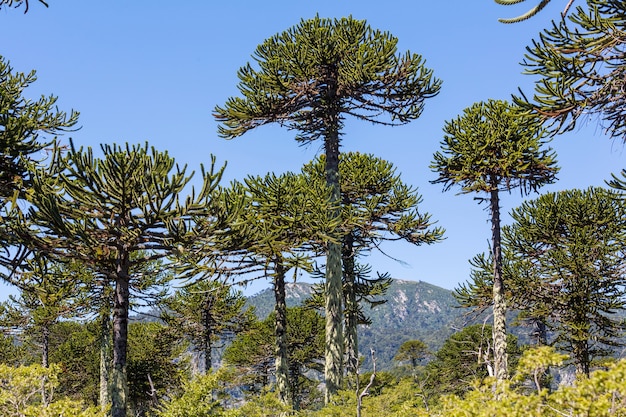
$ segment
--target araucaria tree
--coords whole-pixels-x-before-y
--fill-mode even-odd
[[[356,374],[358,366],[358,352],[357,325],[368,322],[360,303],[362,301],[373,306],[382,301],[374,302],[373,297],[382,295],[389,284],[389,279],[383,275],[376,278],[367,278],[369,268],[358,263],[359,256],[364,256],[385,241],[405,240],[416,245],[436,243],[441,240],[444,232],[442,228],[434,227],[429,214],[418,210],[422,199],[416,189],[404,183],[392,163],[368,154],[349,152],[341,155],[339,165],[342,205],[342,255],[345,326],[345,345],[348,374]],[[303,171],[312,182],[324,182],[325,155],[321,157],[304,167]]]
[[[545,133],[537,116],[523,114],[518,108],[504,101],[490,100],[475,104],[464,110],[463,115],[445,124],[441,151],[436,152],[431,167],[439,176],[433,183],[442,183],[446,191],[456,185],[461,186],[461,193],[481,193],[489,204],[492,234],[493,284],[493,309],[494,371],[497,379],[502,380],[508,377],[506,349],[506,323],[505,318],[506,306],[503,287],[500,216],[500,191],[509,191],[518,187],[523,195],[533,192],[543,185],[554,181],[558,169],[553,155],[550,149],[543,149]]]
[[[192,177],[186,173],[186,167],[178,167],[168,154],[145,146],[102,145],[103,158],[95,158],[91,149],[76,149],[71,142],[69,151],[57,154],[53,167],[58,174],[54,178],[40,177],[34,184],[35,192],[31,194],[31,238],[38,248],[65,259],[79,259],[97,273],[105,275],[115,286],[113,298],[113,359],[112,382],[112,417],[126,417],[128,387],[126,373],[128,320],[131,282],[141,282],[141,276],[131,276],[144,266],[184,248],[193,237],[194,216],[208,215],[211,193],[221,177],[221,170],[204,173],[202,187],[198,193],[186,198],[180,195]]]
[[[8,227],[15,217],[12,209],[17,207],[15,199],[24,198],[24,194],[30,186],[33,168],[37,161],[35,155],[53,142],[53,137],[73,127],[78,119],[78,113],[74,112],[67,113],[58,110],[55,96],[42,97],[35,101],[28,100],[23,94],[28,87],[37,80],[34,70],[27,74],[14,72],[8,61],[0,55],[0,216],[0,250],[16,243]]]
[[[611,347],[624,346],[620,339],[625,329],[624,322],[618,313],[626,307],[626,266],[623,257],[626,252],[626,204],[617,193],[601,188],[590,188],[586,190],[571,190],[545,194],[534,200],[525,202],[511,213],[514,223],[503,230],[503,239],[511,258],[511,262],[526,271],[525,277],[515,277],[527,285],[517,285],[517,298],[526,302],[518,302],[519,307],[533,311],[543,311],[549,328],[555,335],[554,343],[570,354],[576,366],[577,374],[589,376],[591,359],[613,354]]]
[[[223,107],[215,107],[215,116],[220,123],[219,134],[226,138],[234,138],[262,125],[276,123],[297,131],[296,140],[302,143],[323,139],[326,158],[326,180],[332,191],[332,202],[341,202],[338,162],[340,137],[345,118],[349,115],[361,120],[388,125],[405,124],[421,115],[425,99],[436,95],[440,88],[440,81],[434,78],[431,70],[425,67],[421,56],[409,53],[397,54],[397,39],[388,33],[372,29],[366,22],[350,18],[328,19],[316,18],[302,21],[297,25],[268,39],[258,46],[254,54],[258,70],[247,64],[238,71],[240,97],[230,97]],[[340,242],[329,242],[326,265],[326,352],[325,379],[328,399],[341,387],[343,352],[342,327],[341,246]],[[342,212],[337,207],[332,213],[339,219]]]
[[[524,13],[518,16],[511,18],[503,18],[497,19],[503,23],[517,23],[529,19],[538,14],[542,10],[549,4],[551,0],[533,0],[537,3]],[[507,6],[510,5],[514,5],[527,1],[525,0],[493,0],[498,4]],[[568,0],[565,7],[561,14],[564,17],[568,12],[574,1],[575,0]]]
[[[214,280],[202,280],[195,283],[183,286],[174,294],[164,300],[163,304],[165,308],[162,317],[171,327],[191,341],[193,349],[204,357],[201,373],[206,374],[210,372],[212,367],[212,352],[215,342],[242,331],[248,327],[253,318],[253,311],[249,308],[245,308],[246,300],[242,293],[234,290],[230,286]]]
[[[626,139],[626,102],[624,69],[626,65],[625,39],[623,30],[626,20],[624,1],[619,0],[587,0],[587,8],[579,7],[565,19],[545,30],[527,51],[523,64],[527,73],[538,77],[533,98],[523,96],[515,99],[519,104],[554,122],[553,131],[559,132],[573,129],[578,121],[597,116],[603,120],[606,132],[611,136],[622,140]]]

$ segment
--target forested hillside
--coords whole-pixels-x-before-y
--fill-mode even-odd
[[[475,321],[468,309],[460,308],[451,291],[420,281],[393,280],[385,296],[377,297],[386,302],[372,308],[367,307],[364,311],[371,321],[371,325],[359,325],[359,338],[360,352],[364,359],[363,368],[371,371],[370,347],[375,350],[380,369],[388,369],[393,366],[392,359],[403,342],[416,339],[425,342],[432,351],[438,350],[446,339],[453,333],[466,325]],[[257,316],[261,319],[266,318],[274,308],[273,290],[267,289],[247,298],[247,303],[255,308]],[[286,285],[287,305],[291,307],[301,305],[313,292],[313,284],[303,283],[290,283]]]

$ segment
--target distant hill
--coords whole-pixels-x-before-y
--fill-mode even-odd
[[[372,309],[366,308],[366,314],[372,319],[372,325],[359,327],[359,351],[366,358],[362,368],[367,369],[371,368],[370,355],[370,347],[376,351],[377,365],[379,369],[389,368],[392,364],[392,359],[400,345],[407,340],[418,339],[424,341],[432,351],[438,350],[446,339],[464,325],[464,314],[468,311],[456,307],[457,303],[452,295],[452,291],[421,281],[394,280],[385,297],[387,302]],[[257,316],[263,320],[274,309],[274,296],[271,287],[248,298],[248,303],[256,308]],[[292,306],[300,305],[312,292],[312,284],[304,283],[287,283],[286,287],[287,305]]]

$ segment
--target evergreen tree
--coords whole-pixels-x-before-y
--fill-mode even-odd
[[[500,208],[499,195],[500,191],[509,191],[514,188],[520,188],[523,195],[535,191],[544,184],[553,182],[557,171],[554,158],[549,150],[542,150],[544,133],[540,123],[536,117],[524,115],[515,107],[503,101],[491,100],[478,103],[464,110],[463,115],[445,124],[442,150],[436,153],[431,168],[440,175],[432,183],[443,183],[445,191],[459,184],[462,193],[485,193],[487,197],[480,197],[489,202],[489,212],[491,217],[493,273],[493,308],[494,366],[496,378],[500,381],[508,377],[506,350],[506,307],[502,271]]]
[[[304,402],[311,401],[315,384],[307,378],[307,371],[312,370],[322,373],[323,369],[321,360],[324,355],[324,338],[323,334],[324,324],[323,318],[314,311],[299,307],[287,308],[287,345],[290,373],[291,399],[294,409],[300,409]],[[228,364],[235,365],[243,371],[243,382],[247,385],[249,390],[260,392],[258,385],[262,387],[268,385],[271,378],[272,361],[274,341],[274,331],[275,313],[273,312],[262,322],[258,323],[249,330],[237,336],[233,342],[226,350],[224,354],[224,359]]]
[[[164,307],[163,318],[172,328],[186,336],[191,343],[194,350],[200,353],[204,358],[201,370],[204,375],[212,370],[212,350],[215,342],[229,338],[247,328],[253,320],[253,310],[249,308],[245,309],[246,300],[240,291],[235,291],[229,286],[212,280],[204,280],[192,284],[183,286],[173,295],[164,300]]]
[[[619,0],[587,0],[587,8],[579,7],[565,19],[553,24],[551,28],[543,31],[538,40],[534,40],[532,46],[528,47],[526,56],[523,62],[527,73],[540,78],[535,84],[535,93],[531,100],[524,95],[515,98],[515,102],[553,122],[552,129],[555,133],[574,129],[579,119],[590,120],[593,116],[597,116],[604,121],[604,130],[613,137],[625,140],[626,128],[626,114],[623,71],[626,64],[626,56],[624,52],[624,37],[620,34],[626,22],[624,3]]]
[[[350,152],[340,155],[339,167],[342,202],[343,237],[342,246],[343,286],[345,313],[345,345],[349,373],[356,374],[358,365],[358,353],[357,324],[368,323],[359,301],[367,302],[372,306],[377,305],[371,298],[383,294],[390,283],[389,278],[384,275],[374,278],[369,278],[370,269],[358,263],[358,257],[365,255],[385,241],[405,240],[416,245],[434,243],[442,239],[443,229],[432,227],[429,213],[420,213],[418,206],[422,199],[415,189],[402,182],[392,163],[373,156],[356,152]],[[324,178],[325,156],[303,167],[303,172],[313,181],[323,182]]]
[[[260,69],[254,69],[250,63],[239,70],[239,89],[243,96],[229,98],[224,106],[215,108],[216,118],[220,122],[219,133],[226,138],[234,138],[264,124],[277,123],[298,131],[297,141],[306,143],[319,139],[323,139],[326,158],[325,177],[330,188],[333,203],[340,203],[339,152],[340,136],[346,115],[375,123],[394,125],[406,123],[420,116],[425,99],[437,94],[441,84],[424,65],[421,56],[413,54],[396,55],[397,39],[388,33],[371,29],[365,22],[350,18],[328,19],[316,18],[303,20],[297,25],[268,39],[255,50],[254,58]],[[329,242],[327,251],[326,272],[326,344],[327,348],[325,379],[328,399],[341,387],[343,353],[342,326],[341,243]],[[334,217],[340,218],[341,212],[337,207],[333,212]],[[390,120],[380,119],[381,114],[390,115]]]
[[[24,198],[32,180],[33,170],[40,161],[35,156],[54,141],[54,136],[71,129],[77,123],[78,113],[73,111],[68,114],[58,109],[55,96],[42,97],[35,101],[29,99],[24,96],[27,88],[37,80],[34,70],[27,74],[15,72],[6,59],[0,55],[0,221],[0,246],[3,251],[0,260],[12,268],[20,263],[11,262],[16,253],[14,249],[9,252],[8,247],[20,244],[10,227],[16,219],[19,209],[16,200]],[[18,251],[16,255],[25,255],[25,251]]]
[[[204,173],[201,191],[186,198],[179,196],[192,177],[186,174],[186,167],[177,167],[169,155],[144,146],[101,145],[104,158],[94,158],[92,150],[76,149],[71,142],[67,154],[57,154],[53,168],[59,173],[54,180],[40,176],[35,183],[35,192],[30,196],[33,206],[29,212],[33,222],[28,236],[40,250],[47,250],[59,257],[80,260],[114,284],[113,323],[112,417],[126,417],[127,387],[126,369],[130,288],[134,273],[141,271],[143,266],[182,250],[187,243],[194,239],[193,217],[209,215],[211,193],[221,177],[221,171]],[[143,279],[152,280],[149,276],[134,276],[139,282]]]
[[[464,328],[446,340],[439,351],[435,354],[433,360],[427,364],[425,370],[426,386],[434,395],[451,394],[461,394],[470,390],[474,381],[494,376],[494,369],[495,355],[492,336],[493,330],[491,326],[482,324],[475,324]],[[510,358],[511,365],[514,367],[521,353],[515,336],[507,334],[507,353]]]
[[[295,278],[298,269],[311,270],[311,259],[312,242],[327,242],[336,229],[335,220],[329,216],[328,204],[329,198],[325,187],[308,182],[304,176],[288,173],[278,176],[270,173],[264,177],[247,177],[244,184],[233,183],[231,189],[235,196],[241,196],[245,201],[245,207],[236,222],[230,226],[230,235],[245,251],[245,262],[252,268],[260,269],[262,276],[271,277],[275,295],[276,379],[277,392],[280,400],[286,402],[289,398],[289,365],[286,328],[287,326],[285,284],[286,274],[293,269]]]
[[[610,347],[622,346],[621,337],[625,329],[623,321],[617,313],[626,308],[626,298],[623,254],[626,250],[626,205],[616,194],[601,188],[590,188],[586,190],[571,190],[545,194],[535,200],[527,201],[511,213],[514,223],[504,230],[504,240],[512,255],[513,262],[530,271],[522,285],[516,285],[517,290],[522,291],[518,296],[526,300],[531,313],[537,315],[537,310],[550,320],[546,324],[555,334],[555,344],[571,355],[576,367],[577,373],[588,376],[592,359],[612,354]]]

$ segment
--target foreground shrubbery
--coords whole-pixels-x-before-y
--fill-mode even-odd
[[[107,415],[98,407],[87,407],[81,402],[66,398],[54,398],[54,391],[58,384],[59,367],[53,366],[47,368],[37,365],[13,367],[0,363],[0,417],[103,417]]]
[[[363,400],[362,417],[386,416],[393,417],[489,417],[495,416],[518,417],[606,417],[626,416],[626,360],[620,360],[604,369],[593,372],[589,378],[581,378],[572,386],[563,386],[553,391],[541,386],[541,377],[549,366],[560,366],[566,357],[555,352],[550,348],[528,349],[520,360],[517,372],[510,380],[494,390],[494,380],[488,378],[476,382],[472,388],[462,396],[446,395],[428,403],[419,382],[408,378],[383,388],[378,395],[366,396]],[[167,404],[157,416],[162,417],[191,417],[218,416],[230,417],[249,416],[262,416],[266,417],[287,415],[303,417],[351,417],[355,415],[357,400],[354,392],[344,391],[335,396],[332,403],[319,410],[287,411],[271,393],[254,398],[238,408],[225,410],[213,396],[219,387],[217,374],[197,379],[188,385],[183,395]]]

